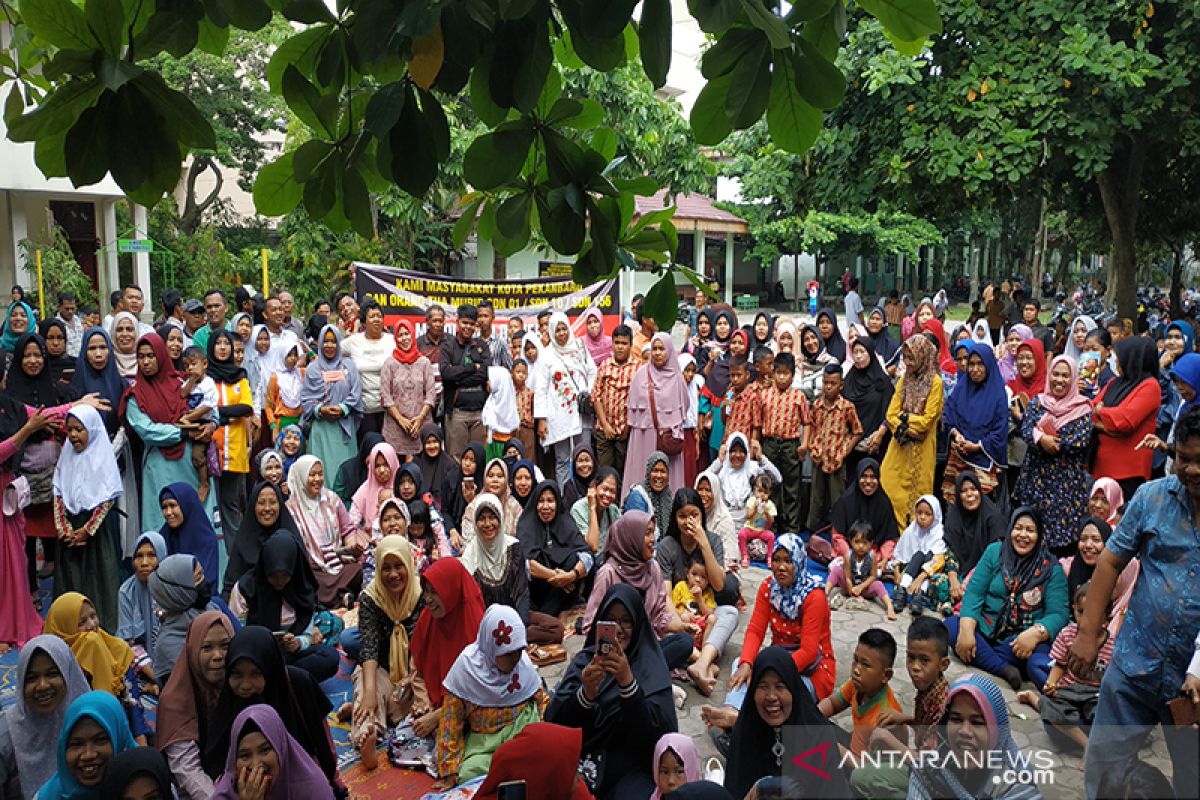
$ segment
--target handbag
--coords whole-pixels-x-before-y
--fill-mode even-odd
[[[652,422],[656,431],[656,448],[669,457],[674,457],[683,451],[684,441],[682,434],[678,434],[672,429],[663,429],[659,427],[657,413],[654,387],[648,368],[646,374],[649,387],[649,397]]]

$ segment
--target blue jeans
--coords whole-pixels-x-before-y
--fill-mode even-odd
[[[1051,666],[1050,652],[1051,642],[1042,642],[1034,650],[1027,660],[1020,659],[1013,651],[1011,646],[1014,636],[1000,642],[991,641],[976,631],[976,654],[970,665],[978,667],[994,675],[1003,677],[1005,668],[1012,665],[1023,670],[1028,677],[1040,690],[1048,678]],[[949,631],[951,648],[955,645],[959,633],[960,617],[956,615],[945,620]]]
[[[686,667],[694,646],[694,641],[691,635],[681,632],[667,634],[659,643],[665,660],[669,669],[681,669]]]
[[[1109,665],[1102,680],[1096,715],[1091,727],[1085,759],[1085,792],[1089,800],[1096,798],[1104,784],[1104,776],[1127,775],[1154,727],[1161,724],[1172,763],[1173,785],[1176,798],[1195,798],[1200,788],[1200,742],[1194,729],[1176,729],[1166,704],[1159,697],[1156,688],[1147,687],[1147,682],[1155,686],[1160,682],[1157,673],[1145,680],[1128,677],[1117,667]]]

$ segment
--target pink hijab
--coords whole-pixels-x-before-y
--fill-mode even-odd
[[[1046,380],[1045,387],[1039,398],[1039,402],[1045,412],[1045,417],[1053,426],[1056,431],[1068,424],[1092,413],[1092,402],[1080,392],[1078,384],[1078,369],[1073,359],[1065,355],[1059,355],[1052,360],[1046,371]],[[1071,372],[1066,396],[1060,398],[1053,397],[1050,387],[1050,377],[1054,367],[1060,363],[1066,364]]]
[[[612,355],[613,350],[612,339],[603,333],[603,326],[600,336],[593,338],[587,331],[587,322],[591,317],[595,317],[603,324],[603,316],[597,308],[591,306],[581,316],[581,321],[583,325],[582,341],[597,367],[606,359]]]
[[[1119,514],[1125,503],[1123,492],[1119,484],[1113,478],[1103,477],[1095,481],[1089,494],[1089,500],[1098,492],[1103,493],[1110,507],[1110,515],[1106,522],[1111,525]]]
[[[657,776],[661,760],[667,750],[671,750],[683,765],[686,785],[700,780],[699,755],[693,739],[688,736],[677,733],[669,733],[663,735],[657,742],[654,752],[651,773],[657,782]],[[648,800],[660,800],[661,795],[657,787]]]
[[[375,465],[377,456],[382,455],[391,470],[393,481],[399,472],[399,459],[392,445],[382,442],[372,448],[367,459],[366,468],[367,481],[359,487],[352,497],[351,505],[358,509],[364,523],[369,530],[374,525],[379,512],[379,492],[385,488],[392,488],[391,484],[382,484],[375,479]]]
[[[688,390],[671,337],[666,332],[658,332],[652,337],[650,345],[662,341],[667,351],[667,363],[660,369],[654,366],[650,355],[638,370],[631,384],[629,399],[629,422],[631,426],[642,428],[654,428],[650,405],[649,388],[651,380],[654,386],[656,413],[659,429],[677,429],[682,427],[685,413],[690,403]]]

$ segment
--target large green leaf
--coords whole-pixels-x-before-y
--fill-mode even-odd
[[[464,177],[475,189],[486,190],[493,189],[516,178],[524,166],[535,135],[533,129],[525,122],[506,123],[493,132],[476,138],[464,155]]]
[[[369,192],[364,179],[356,168],[352,166],[346,170],[343,176],[341,196],[343,213],[353,229],[362,237],[369,239],[375,235],[374,220]]]
[[[333,145],[327,142],[316,140],[310,140],[296,149],[293,159],[293,169],[295,180],[301,183],[309,181],[319,167],[334,151]]]
[[[825,58],[814,44],[802,39],[799,43],[800,49],[793,62],[795,73],[795,83],[801,95],[809,104],[822,109],[834,109],[842,102],[846,88],[846,79],[837,66]]]
[[[670,331],[675,323],[678,312],[678,296],[673,275],[671,270],[666,270],[662,277],[652,286],[645,296],[643,312],[653,318],[659,330]]]
[[[326,135],[334,136],[335,119],[337,96],[322,96],[318,89],[303,76],[295,66],[289,66],[284,70],[282,86],[284,98],[290,110],[307,125],[315,130],[324,131]]]
[[[656,90],[665,84],[671,61],[672,51],[672,16],[670,0],[643,0],[640,24],[638,29],[641,59],[644,71]]]
[[[504,200],[499,206],[496,212],[496,225],[499,232],[506,237],[513,238],[518,237],[523,230],[528,230],[530,222],[530,217],[533,201],[533,194],[529,191],[523,191]]]
[[[822,18],[830,12],[835,4],[842,4],[845,0],[794,0],[790,3],[791,7],[784,20],[789,24],[797,22],[808,22]]]
[[[398,81],[380,87],[372,96],[365,111],[364,124],[367,130],[377,137],[383,137],[397,122],[409,96],[406,82]]]
[[[272,8],[263,0],[218,0],[218,4],[226,14],[233,25],[238,28],[250,31],[257,31],[264,27],[272,20]]]
[[[399,187],[414,197],[422,197],[437,177],[439,161],[438,156],[438,145],[428,119],[423,114],[410,87],[408,97],[403,107],[397,123],[392,129],[388,137],[388,147],[381,150],[380,168],[384,175],[390,174]],[[381,163],[390,149],[390,166]]]
[[[817,50],[828,60],[835,62],[843,39],[846,32],[846,12],[844,4],[840,1],[835,3],[829,13],[819,19],[811,21],[805,24],[802,33],[802,38],[816,46]]]
[[[451,150],[451,135],[448,121],[443,108],[435,95],[431,92],[418,89],[421,102],[421,112],[429,128],[434,148],[434,156],[439,163],[444,163],[449,157]]]
[[[253,189],[253,198],[257,212],[265,216],[282,216],[291,212],[301,200],[303,188],[295,179],[293,160],[295,151],[289,151],[259,170]]]
[[[284,16],[293,21],[308,24],[332,22],[336,19],[322,0],[287,0],[283,7]],[[233,2],[243,2],[246,0],[233,0]]]
[[[613,70],[625,62],[627,56],[624,37],[620,36],[604,39],[593,38],[577,31],[572,30],[568,32],[573,50],[585,64],[597,70],[604,72]]]
[[[726,97],[725,110],[732,128],[741,130],[748,127],[758,120],[766,109],[769,98],[771,78],[771,51],[765,41],[753,48],[744,55],[730,75],[731,83]]]
[[[100,48],[111,57],[120,57],[124,34],[124,11],[121,0],[86,0],[84,11],[87,24]]]
[[[933,0],[858,0],[857,4],[865,11],[878,19],[885,28],[901,40],[911,42],[942,32],[942,22]]]
[[[103,179],[108,172],[108,145],[111,128],[107,113],[108,101],[102,99],[100,103],[84,111],[68,133],[65,142],[66,164],[68,175],[76,187],[94,184]]]
[[[569,185],[548,190],[540,187],[535,196],[537,206],[540,228],[547,241],[558,254],[570,255],[578,253],[583,245],[586,234],[586,222],[582,212],[578,207],[580,196],[577,187]]]
[[[772,141],[782,149],[797,154],[805,152],[815,141],[821,129],[822,115],[820,111],[809,104],[802,98],[797,87],[791,59],[784,57],[776,60],[775,69],[772,75],[770,97],[767,110],[767,125]]]
[[[477,217],[479,208],[485,199],[482,195],[478,195],[466,206],[462,214],[452,227],[452,241],[456,249],[460,249],[464,246]]]
[[[266,76],[272,93],[279,95],[282,91],[283,76],[287,67],[293,65],[304,75],[313,73],[318,55],[326,38],[330,35],[332,28],[327,25],[319,25],[307,29],[289,38],[275,50],[267,65]]]
[[[57,133],[52,133],[37,140],[34,147],[34,157],[35,163],[46,178],[61,177],[67,177],[67,173],[65,153],[65,140],[67,129],[63,128]]]
[[[712,79],[731,72],[743,56],[754,47],[766,44],[765,36],[759,29],[739,27],[727,31],[710,47],[705,51],[701,59],[701,74],[707,79]]]
[[[169,128],[174,132],[181,144],[192,148],[211,150],[216,148],[215,132],[208,120],[203,117],[189,98],[181,92],[169,87],[157,72],[145,72],[133,82],[165,119]]]
[[[721,34],[730,28],[741,17],[741,8],[739,0],[688,0],[687,4],[689,11],[699,24],[702,31],[709,34]]]
[[[740,0],[741,5],[752,25],[761,30],[766,34],[773,48],[778,49],[787,48],[791,42],[791,32],[784,20],[763,4],[762,0]]]
[[[25,142],[38,140],[47,135],[64,132],[74,124],[84,110],[92,105],[103,92],[103,85],[95,78],[85,79],[73,78],[48,96],[41,106],[11,122],[8,126],[8,138],[15,142]]]
[[[142,67],[126,60],[112,57],[106,54],[100,57],[96,69],[96,75],[109,90],[115,91],[119,89],[126,83],[140,76],[144,71]]]
[[[492,99],[489,82],[490,60],[489,56],[485,54],[479,61],[471,73],[469,84],[469,95],[471,106],[480,120],[490,127],[494,127],[503,122],[508,113],[507,109],[501,107]]]
[[[19,5],[21,19],[37,36],[50,44],[62,49],[89,50],[97,48],[101,44],[89,28],[84,11],[69,0],[22,0]]]
[[[729,119],[725,111],[726,99],[729,93],[732,80],[730,74],[710,80],[701,91],[694,104],[690,116],[690,123],[694,135],[698,144],[715,146],[725,139],[732,130]]]
[[[339,158],[332,158],[323,162],[303,184],[303,199],[305,208],[308,214],[315,219],[322,219],[327,216],[338,202],[344,169]]]

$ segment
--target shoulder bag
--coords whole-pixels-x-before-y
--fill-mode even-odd
[[[664,429],[659,426],[657,413],[654,387],[650,373],[651,369],[647,367],[647,380],[649,387],[649,397],[652,422],[656,431],[656,444],[658,449],[669,457],[673,457],[680,454],[683,450],[684,440],[681,434],[677,433],[672,429]]]

